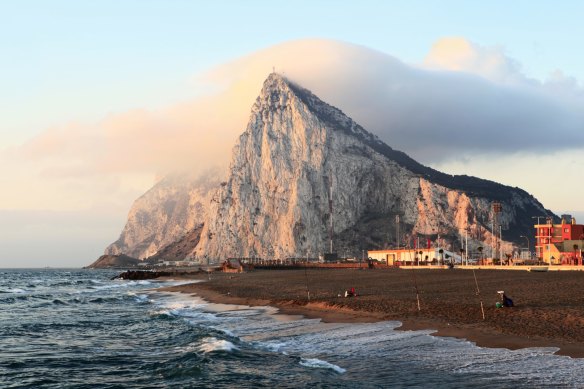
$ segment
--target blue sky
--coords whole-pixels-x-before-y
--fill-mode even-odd
[[[158,111],[204,96],[208,92],[198,80],[201,76],[221,65],[288,41],[323,38],[355,44],[384,53],[414,66],[423,64],[434,44],[444,37],[460,37],[489,53],[495,52],[504,57],[505,64],[518,70],[523,77],[543,83],[555,72],[560,71],[564,80],[573,81],[580,92],[584,78],[584,56],[582,49],[584,3],[573,1],[552,2],[508,1],[473,2],[469,1],[215,1],[211,2],[166,0],[70,1],[23,1],[0,0],[0,183],[4,188],[0,196],[0,240],[4,253],[0,255],[0,266],[82,266],[96,258],[119,234],[132,201],[151,186],[157,171],[139,170],[86,172],[80,164],[74,174],[61,172],[64,162],[56,157],[71,152],[71,147],[54,141],[47,133],[69,134],[82,127],[74,142],[94,142],[90,127],[136,110]],[[518,183],[558,212],[583,210],[572,203],[562,208],[568,200],[544,189],[533,172]],[[498,180],[496,173],[477,165],[473,171],[465,161],[437,162],[434,166],[450,172],[483,175]],[[54,154],[42,160],[23,156],[22,150],[39,150],[39,138],[44,148],[52,146]],[[566,160],[566,172],[577,176],[582,169],[577,154],[571,154]],[[549,163],[531,156],[524,164]],[[508,182],[514,178],[510,173],[500,179]],[[314,58],[301,58],[297,61],[311,62]]]
[[[0,1],[0,50],[4,59],[0,79],[0,109],[3,118],[1,140],[8,143],[18,142],[48,126],[72,120],[97,119],[105,114],[135,107],[154,107],[178,101],[198,93],[188,81],[196,74],[226,61],[283,41],[304,38],[330,38],[359,44],[391,54],[406,62],[421,62],[434,41],[445,36],[460,36],[483,45],[502,47],[509,56],[520,61],[524,74],[541,80],[557,69],[580,80],[584,78],[584,56],[579,54],[584,33],[580,17],[584,12],[584,4],[579,2],[488,1],[479,3],[466,1],[362,1],[358,2],[326,1],[159,1],[144,0],[126,1],[27,1]]]

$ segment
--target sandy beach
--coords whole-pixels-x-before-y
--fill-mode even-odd
[[[385,320],[400,320],[403,330],[436,329],[435,335],[462,338],[475,342],[478,346],[515,349],[527,347],[559,347],[558,354],[579,358],[584,358],[584,295],[581,291],[584,280],[584,272],[561,272],[533,273],[522,271],[479,270],[475,271],[480,291],[478,296],[472,270],[406,270],[396,269],[351,269],[261,270],[237,274],[213,273],[210,280],[204,275],[194,275],[189,277],[205,281],[168,288],[164,290],[193,294],[215,303],[255,305],[269,305],[279,308],[282,313],[320,318],[328,322],[371,322]],[[495,308],[499,290],[503,290],[515,303],[514,308]],[[344,291],[354,286],[358,297],[344,297]],[[484,306],[485,319],[483,320],[480,303],[481,298]],[[416,288],[418,292],[420,307],[418,311]]]

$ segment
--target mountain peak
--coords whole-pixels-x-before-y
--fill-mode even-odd
[[[264,87],[273,85],[277,85],[282,83],[287,84],[288,82],[287,78],[282,75],[281,74],[276,72],[271,72],[268,76],[264,82]]]
[[[268,76],[264,82],[262,89],[259,96],[261,98],[268,98],[268,102],[274,102],[269,97],[273,95],[278,95],[283,92],[285,94],[291,93],[290,85],[290,81],[282,75],[278,73],[272,72]]]
[[[279,73],[271,72],[264,82],[261,92],[252,111],[276,111],[285,108],[290,100],[297,99],[302,103],[327,127],[332,130],[339,130],[354,136],[356,136],[367,142],[378,143],[382,143],[375,135],[370,133],[364,129],[339,109],[323,101],[309,90],[300,86]]]
[[[219,182],[219,178],[201,188],[201,184],[190,181],[181,185],[165,179],[135,204],[120,240],[112,245],[109,253],[131,253],[142,258],[156,253],[171,258],[186,256],[209,261],[232,257],[283,258],[316,255],[329,245],[329,221],[334,220],[333,238],[336,250],[360,251],[364,248],[378,248],[390,244],[387,237],[395,236],[395,225],[388,223],[389,215],[399,214],[405,231],[412,235],[421,234],[429,238],[438,234],[456,242],[461,229],[471,230],[474,247],[490,242],[492,234],[485,225],[493,200],[503,203],[502,221],[509,224],[508,239],[518,239],[520,234],[530,228],[528,215],[547,213],[538,201],[523,191],[473,177],[449,175],[422,165],[400,151],[394,150],[338,109],[324,102],[313,93],[278,73],[270,73],[252,109],[246,129],[234,147],[226,180]],[[399,238],[392,244],[403,245],[404,241]]]

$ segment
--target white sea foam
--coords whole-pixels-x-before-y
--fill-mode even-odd
[[[94,285],[89,287],[91,289],[101,290],[105,290],[121,288],[128,288],[138,286],[147,286],[152,284],[152,282],[144,280],[136,281],[130,280],[132,281],[116,280],[111,283],[105,283],[95,280],[91,280],[91,284]]]
[[[582,360],[552,355],[556,348],[535,348],[512,351],[504,349],[481,348],[466,340],[432,336],[433,330],[415,331],[398,331],[394,329],[401,324],[396,321],[357,324],[341,323],[322,323],[319,319],[280,320],[272,314],[275,310],[264,307],[255,307],[205,303],[197,304],[190,298],[185,302],[184,297],[179,300],[163,299],[165,307],[173,307],[175,315],[182,316],[190,323],[221,331],[253,348],[280,354],[301,357],[299,364],[303,366],[316,369],[328,369],[342,374],[347,370],[326,360],[345,361],[352,371],[369,371],[368,361],[382,360],[400,367],[403,361],[412,361],[421,372],[448,372],[453,375],[473,376],[483,384],[502,382],[525,383],[524,387],[541,387],[553,382],[565,387],[582,387],[574,384],[583,382],[581,376]],[[219,350],[230,351],[235,347],[231,342],[208,337],[196,350],[203,352],[210,352]]]
[[[226,340],[218,339],[214,337],[203,338],[203,342],[197,349],[205,353],[208,353],[216,351],[226,351],[230,352],[239,349],[234,344]]]
[[[340,374],[346,373],[346,369],[342,368],[338,366],[322,360],[315,358],[302,358],[300,362],[302,366],[313,368],[330,369]]]
[[[131,295],[133,295],[136,301],[141,303],[150,302],[151,302],[148,295],[144,294],[139,294],[137,295],[133,293],[128,293]]]
[[[27,293],[27,291],[23,289],[17,288],[10,288],[5,290],[5,293],[11,293],[20,294]]]
[[[165,308],[171,309],[172,310],[176,310],[190,307],[191,303],[190,301],[168,301],[164,303],[161,305]]]
[[[283,342],[280,342],[276,343],[254,343],[258,346],[272,352],[282,352],[284,355],[285,353],[286,352],[282,351],[287,345],[287,343]]]
[[[167,286],[177,286],[190,284],[202,282],[201,280],[193,280],[183,281],[163,280],[156,280],[156,279],[152,281],[159,283],[162,283]]]
[[[203,300],[196,298],[190,298],[186,301],[182,295],[175,296],[175,298],[158,300],[155,302],[158,307],[156,314],[171,316],[176,317],[181,317],[187,320],[192,324],[197,324],[202,322],[213,321],[217,319],[213,314],[203,311],[203,309],[206,305]]]

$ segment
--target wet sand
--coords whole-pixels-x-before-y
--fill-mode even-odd
[[[383,320],[399,320],[403,330],[436,329],[435,335],[462,338],[475,342],[478,346],[514,349],[529,347],[559,347],[558,354],[584,358],[584,272],[561,272],[533,273],[522,271],[479,270],[475,271],[481,294],[477,295],[475,281],[471,270],[337,269],[308,269],[304,270],[258,270],[241,274],[213,273],[210,281],[206,275],[193,275],[190,279],[199,279],[206,282],[175,286],[165,290],[195,294],[211,302],[219,303],[276,306],[282,313],[322,319],[327,322],[371,322]],[[503,290],[516,303],[514,308],[496,308],[497,290]],[[358,297],[343,298],[344,290],[355,287]],[[480,304],[482,298],[485,318],[483,321]],[[420,303],[420,311],[417,306],[416,285]]]

